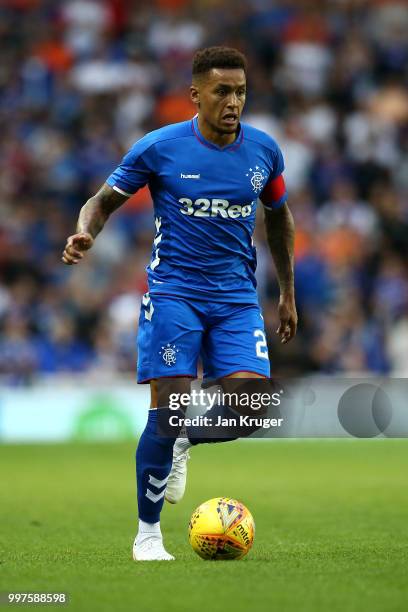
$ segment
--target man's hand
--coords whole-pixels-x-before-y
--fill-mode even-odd
[[[282,344],[289,342],[296,334],[298,320],[295,301],[293,295],[285,296],[286,295],[281,295],[279,300],[278,313],[280,321],[280,325],[276,332],[280,337]]]
[[[90,233],[83,232],[82,233],[78,233],[68,237],[66,245],[63,253],[62,260],[65,264],[70,265],[77,264],[83,258],[84,252],[88,250],[92,247],[94,240]]]
[[[65,264],[70,265],[77,264],[83,258],[84,252],[90,249],[93,245],[95,238],[103,228],[111,213],[118,209],[129,197],[121,194],[116,191],[105,182],[100,190],[85,203],[80,212],[77,224],[77,233],[68,238],[63,254],[62,260]]]

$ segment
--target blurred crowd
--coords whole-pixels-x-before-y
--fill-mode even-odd
[[[74,231],[79,209],[101,185],[133,142],[147,132],[167,123],[185,120],[195,113],[188,96],[192,57],[196,49],[216,43],[237,47],[249,57],[249,92],[244,120],[276,137],[282,148],[286,164],[285,176],[297,228],[296,255],[296,286],[300,323],[297,338],[282,348],[276,340],[278,289],[259,210],[256,237],[259,264],[258,277],[274,373],[295,375],[313,372],[353,374],[366,373],[408,377],[408,4],[402,0],[64,0],[2,0],[0,10],[0,379],[11,384],[27,384],[37,376],[83,373],[94,379],[135,372],[136,335],[141,296],[146,290],[145,267],[149,260],[153,230],[152,204],[147,188],[140,191],[113,215],[86,260],[73,269],[60,263],[66,237]]]

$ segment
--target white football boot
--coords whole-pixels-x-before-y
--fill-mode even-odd
[[[138,534],[135,539],[133,546],[133,559],[136,561],[169,561],[174,560],[174,557],[165,550],[161,534]]]
[[[178,503],[184,495],[186,486],[187,470],[187,461],[190,457],[188,450],[192,445],[186,437],[181,437],[176,439],[173,449],[173,461],[171,470],[167,482],[165,493],[165,498],[169,503],[174,504]]]

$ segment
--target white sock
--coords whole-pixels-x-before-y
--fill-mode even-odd
[[[148,523],[143,521],[139,519],[139,527],[137,537],[137,539],[139,542],[149,537],[153,536],[157,536],[161,537],[160,522],[152,523]]]
[[[193,446],[187,437],[179,437],[176,442],[177,444],[178,449],[182,452],[184,452],[186,451]]]

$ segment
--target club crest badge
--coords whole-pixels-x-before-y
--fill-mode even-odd
[[[179,351],[180,350],[176,348],[176,345],[170,345],[170,343],[167,343],[167,345],[161,347],[161,351],[159,351],[159,355],[161,355],[163,359],[163,360],[167,366],[171,366],[175,364],[176,362],[176,355]]]
[[[257,194],[261,192],[264,186],[264,182],[267,177],[266,171],[262,168],[257,165],[254,169],[249,167],[249,172],[245,175],[250,178],[251,184],[254,192]]]

